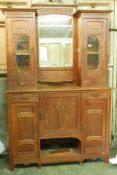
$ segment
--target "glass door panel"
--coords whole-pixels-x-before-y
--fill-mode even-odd
[[[100,48],[98,38],[97,38],[94,36],[88,36],[87,41],[87,66],[88,70],[97,70],[99,66],[100,62]]]
[[[16,45],[16,66],[17,72],[24,71],[29,71],[30,65],[30,60],[29,45],[29,36],[23,36],[17,40]]]
[[[99,54],[88,54],[87,57],[87,66],[88,70],[97,70],[97,69],[99,65]]]

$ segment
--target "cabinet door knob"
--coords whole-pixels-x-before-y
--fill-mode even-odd
[[[41,118],[39,119],[44,119],[45,117],[45,113],[43,112],[41,112],[39,116]]]
[[[28,100],[29,97],[27,96],[20,96],[21,100]]]
[[[100,95],[98,94],[92,94],[93,97],[98,97]]]
[[[23,82],[19,82],[20,86],[24,86],[24,83]]]

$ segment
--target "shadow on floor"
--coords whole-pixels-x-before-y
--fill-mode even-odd
[[[33,165],[27,166],[19,165],[21,166],[16,166],[13,172],[10,172],[9,169],[9,164],[8,157],[7,155],[0,157],[0,174],[3,175],[116,175],[117,173],[117,165],[107,164],[104,163],[103,160],[97,160],[93,161],[91,160],[83,161],[85,162],[81,165],[78,163],[56,164],[48,165],[44,165],[40,168],[37,167],[39,166],[35,164]],[[116,153],[117,155],[117,150],[113,149],[112,151],[111,149],[111,153],[110,157],[115,157]]]

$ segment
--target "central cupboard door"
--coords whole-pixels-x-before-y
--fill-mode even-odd
[[[47,137],[51,136],[55,137],[58,136],[62,137],[67,136],[71,136],[75,134],[80,133],[80,94],[74,93],[49,93],[45,94],[42,94],[40,97],[40,136],[43,137]]]

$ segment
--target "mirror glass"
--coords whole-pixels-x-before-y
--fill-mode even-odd
[[[73,63],[73,51],[72,44],[73,46],[72,35],[72,17],[70,16],[55,14],[50,14],[52,15],[47,15],[39,16],[38,18],[39,42],[39,61],[40,67],[72,67]]]
[[[100,53],[99,43],[97,38],[93,36],[88,36],[87,43],[87,66],[88,70],[94,70],[98,69],[99,64],[100,60],[100,55],[99,51]]]
[[[29,46],[29,36],[23,36],[17,40],[16,45],[16,68],[18,72],[21,71],[29,71],[30,61]]]

